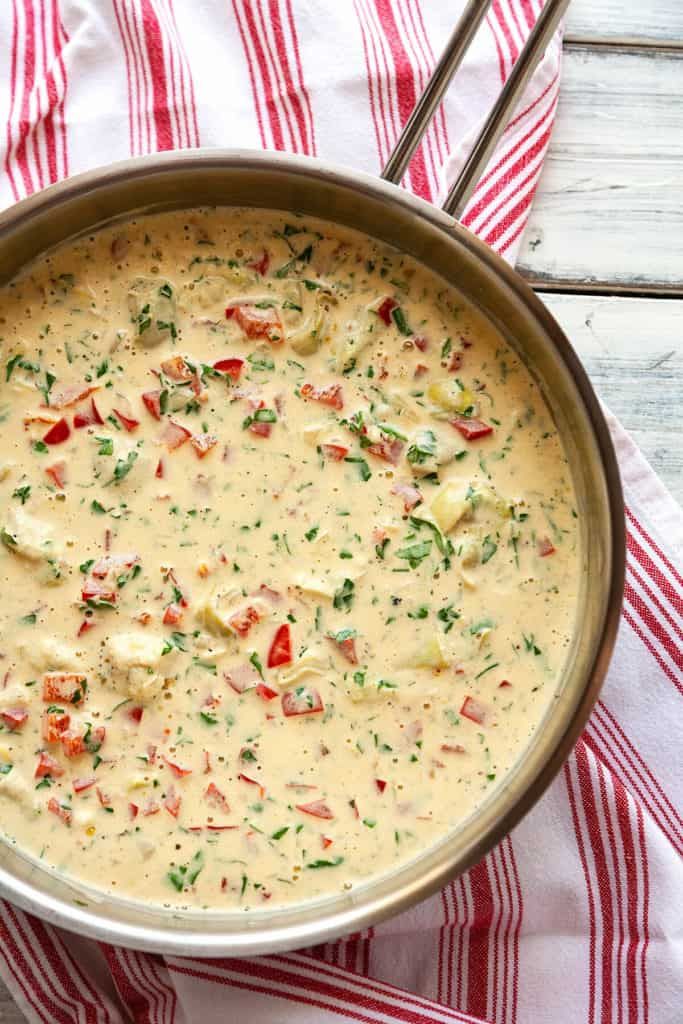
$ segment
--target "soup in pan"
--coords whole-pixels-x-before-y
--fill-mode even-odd
[[[37,261],[0,292],[0,829],[6,841],[59,872],[113,894],[159,904],[247,910],[340,893],[401,865],[450,833],[506,778],[554,697],[573,631],[578,582],[578,532],[570,474],[552,417],[525,365],[488,322],[440,279],[410,259],[352,231],[279,212],[201,209],[147,216],[68,242]]]

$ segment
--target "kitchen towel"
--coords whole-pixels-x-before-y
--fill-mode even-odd
[[[330,1024],[345,1021],[422,1023],[468,1021],[496,1024],[678,1024],[683,1018],[681,763],[679,732],[683,687],[682,514],[618,424],[610,419],[625,490],[629,563],[624,608],[615,656],[600,700],[577,747],[546,795],[517,828],[479,864],[424,904],[374,928],[312,950],[248,960],[210,960],[164,957],[118,949],[63,932],[0,901],[0,974],[29,1021],[47,1024],[224,1024]],[[1,207],[78,170],[148,151],[197,146],[262,147],[318,156],[376,173],[384,162],[464,4],[442,0],[3,0],[0,7],[0,187]],[[493,0],[489,15],[407,174],[405,186],[435,202],[454,175],[542,6],[541,0]],[[464,223],[512,262],[516,255],[548,143],[558,98],[562,39],[558,35],[547,51],[464,216]]]

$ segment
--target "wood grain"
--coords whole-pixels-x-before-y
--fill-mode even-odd
[[[541,293],[541,297],[563,328],[584,363],[599,396],[631,434],[645,456],[678,501],[683,503],[683,448],[675,439],[683,434],[683,300],[585,296]]]
[[[519,267],[537,286],[548,280],[579,288],[619,286],[646,291],[651,288],[683,292],[683,51],[652,51],[567,47],[557,121],[522,248]]]
[[[570,40],[628,41],[662,43],[683,45],[683,3],[679,0],[572,0],[567,18],[565,39]]]

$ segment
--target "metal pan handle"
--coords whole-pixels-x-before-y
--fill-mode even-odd
[[[443,205],[444,211],[456,218],[460,217],[488,163],[498,141],[528,82],[568,7],[570,0],[546,0],[544,7],[529,35],[501,92],[486,120],[464,164]],[[422,138],[490,5],[491,0],[468,0],[465,9],[412,113],[407,122],[381,175],[384,180],[399,184]]]

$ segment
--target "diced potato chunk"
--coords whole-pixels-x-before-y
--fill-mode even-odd
[[[443,648],[441,635],[435,632],[426,637],[410,660],[411,667],[439,670],[446,668],[449,663]]]
[[[320,348],[325,334],[325,312],[317,301],[312,311],[299,326],[287,329],[287,340],[294,351],[300,355],[311,355]]]
[[[464,519],[470,518],[472,514],[472,506],[466,497],[467,489],[460,483],[456,481],[450,481],[440,487],[430,506],[431,513],[442,533],[446,534],[452,530]]]
[[[175,336],[177,312],[174,290],[170,282],[158,277],[139,277],[132,282],[128,294],[128,304],[132,319],[135,325],[135,340],[145,347],[153,347]]]
[[[325,657],[321,651],[310,649],[292,665],[278,672],[277,680],[280,687],[285,688],[298,684],[310,675],[322,676],[329,668],[329,658]]]
[[[163,647],[163,639],[157,635],[139,632],[126,632],[111,636],[106,640],[105,651],[111,666],[113,681],[121,691],[133,699],[143,703],[154,698],[159,692],[164,682],[163,677],[158,671],[161,660]]]
[[[15,555],[28,561],[41,564],[41,580],[46,584],[56,584],[63,581],[67,567],[61,556],[61,547],[55,542],[52,529],[49,524],[30,515],[21,508],[11,508],[8,513],[5,525],[0,532],[0,538],[7,549]]]
[[[468,409],[473,408],[476,403],[476,396],[467,388],[461,388],[455,378],[450,377],[433,381],[427,388],[427,397],[443,411],[462,414]]]
[[[252,626],[270,615],[272,609],[268,602],[257,596],[244,597],[240,592],[233,588],[229,590],[216,589],[198,612],[197,616],[207,630],[213,635],[242,637],[248,634]]]

